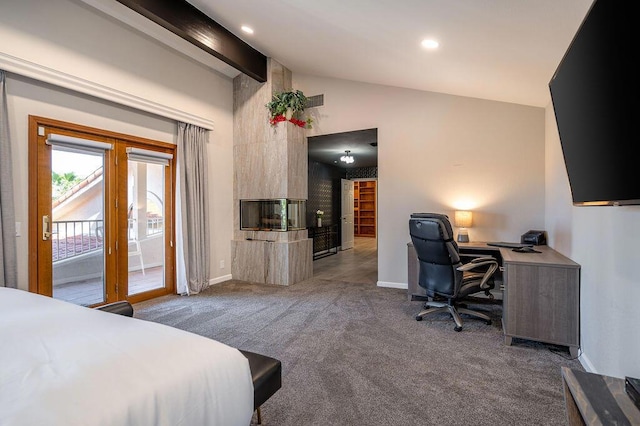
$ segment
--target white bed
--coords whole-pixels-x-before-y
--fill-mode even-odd
[[[253,413],[253,386],[248,360],[236,349],[207,338],[163,325],[95,310],[23,291],[0,287],[0,426],[59,425],[115,425],[119,426],[174,425],[195,425],[248,426]]]

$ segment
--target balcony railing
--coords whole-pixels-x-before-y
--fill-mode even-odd
[[[81,221],[53,221],[52,226],[52,257],[54,262],[66,259],[86,253],[98,251],[103,248],[103,220],[83,220]]]
[[[103,249],[104,244],[103,240],[104,234],[103,220],[78,220],[74,221],[52,221],[52,258],[53,262],[59,261],[88,253],[99,251]],[[160,234],[164,231],[163,217],[154,217],[147,220],[146,236]],[[130,221],[128,232],[129,240],[133,240],[132,235],[133,228]]]
[[[154,217],[150,218],[147,218],[147,235],[152,235],[162,233],[164,229],[164,218],[162,217]]]

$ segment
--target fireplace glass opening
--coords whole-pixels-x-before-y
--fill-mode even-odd
[[[254,231],[284,231],[306,229],[306,200],[276,199],[270,200],[240,200],[240,229]]]

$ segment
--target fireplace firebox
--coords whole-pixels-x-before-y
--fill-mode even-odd
[[[306,200],[282,199],[261,199],[259,200],[240,200],[240,229],[248,231],[288,231],[306,229]]]

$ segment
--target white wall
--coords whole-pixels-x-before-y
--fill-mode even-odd
[[[0,57],[12,58],[57,72],[124,93],[140,101],[163,105],[213,121],[215,128],[210,134],[209,159],[210,216],[212,249],[212,280],[230,276],[230,245],[232,225],[232,142],[232,81],[98,12],[86,5],[72,0],[22,0],[0,4]],[[27,251],[28,128],[28,115],[35,115],[167,142],[176,143],[176,121],[44,83],[10,72],[7,84],[14,176],[17,221],[22,222],[23,237],[17,237],[19,288],[28,288]],[[225,261],[225,269],[217,268],[221,260]]]
[[[544,109],[519,105],[326,78],[294,74],[294,88],[302,90],[308,96],[324,93],[324,106],[317,108],[314,127],[309,136],[378,127],[378,230],[378,285],[403,288],[407,287],[407,267],[408,219],[412,212],[441,212],[451,215],[459,203],[469,203],[474,213],[474,226],[469,230],[470,238],[477,241],[519,241],[521,234],[531,229],[544,229]]]
[[[558,134],[553,108],[550,104],[546,110],[546,210],[545,215],[550,237],[550,245],[581,265],[581,290],[580,294],[581,320],[581,348],[583,353],[580,359],[586,370],[617,377],[640,377],[640,311],[639,307],[640,293],[640,250],[638,246],[640,239],[640,206],[610,207],[573,207],[571,194]]]

